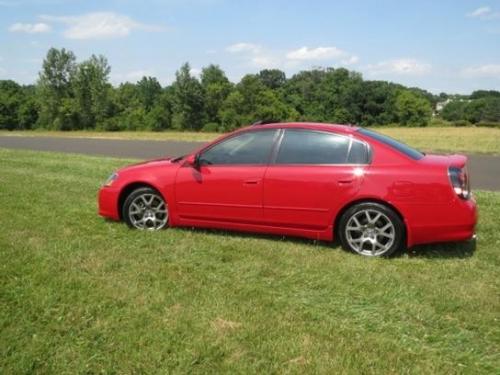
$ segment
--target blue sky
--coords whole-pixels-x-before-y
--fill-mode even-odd
[[[500,89],[500,1],[448,0],[391,1],[387,0],[344,1],[260,0],[247,1],[229,0],[116,0],[112,1],[80,0],[0,0],[0,79],[12,79],[24,83],[35,83],[44,56],[49,47],[64,47],[74,51],[80,61],[93,54],[104,54],[112,67],[111,80],[114,84],[125,81],[135,82],[143,75],[156,76],[162,84],[170,83],[180,65],[186,61],[190,62],[194,74],[210,63],[219,64],[234,82],[246,73],[256,72],[264,68],[280,68],[289,75],[313,67],[342,66],[362,73],[365,79],[384,79],[437,92],[441,91],[463,93],[478,89]]]

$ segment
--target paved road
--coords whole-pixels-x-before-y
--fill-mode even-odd
[[[199,147],[204,143],[196,142],[168,141],[122,140],[79,138],[47,137],[40,137],[0,136],[0,147],[8,148],[63,152],[110,156],[122,158],[134,158],[145,159],[166,156],[177,156],[185,154]],[[473,188],[500,191],[500,156],[478,155],[469,155],[469,166]]]

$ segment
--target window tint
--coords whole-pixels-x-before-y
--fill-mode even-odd
[[[240,135],[235,136],[216,145],[204,152],[200,157],[200,164],[216,165],[221,164],[266,164],[270,155],[276,130],[272,130],[268,130],[247,132]]]
[[[322,132],[295,130],[286,130],[276,160],[276,164],[342,164],[347,162],[350,141],[348,138],[332,134]]]
[[[358,132],[369,137],[387,145],[395,149],[409,157],[415,160],[421,159],[425,155],[417,150],[405,144],[394,139],[376,132],[367,129],[361,128]]]

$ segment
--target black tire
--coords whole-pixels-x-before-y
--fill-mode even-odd
[[[132,191],[125,200],[122,207],[122,218],[130,228],[144,230],[158,230],[167,227],[169,218],[168,205],[166,201],[159,192],[154,189],[147,187],[141,187]]]
[[[404,248],[405,244],[406,229],[404,223],[396,212],[390,208],[382,204],[371,202],[363,202],[355,205],[347,209],[342,215],[338,222],[337,233],[338,237],[343,248],[347,250],[364,256],[387,257]]]

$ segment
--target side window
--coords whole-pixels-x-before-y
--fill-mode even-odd
[[[364,143],[354,140],[353,139],[348,158],[347,163],[352,164],[367,164],[369,161],[369,156],[367,147]]]
[[[205,165],[248,164],[267,164],[273,144],[276,130],[272,130],[264,130],[247,132],[230,138],[212,147],[200,155],[200,163]]]
[[[349,138],[344,137],[329,133],[313,131],[293,130],[286,130],[276,159],[276,164],[343,164],[347,162],[350,142]]]

